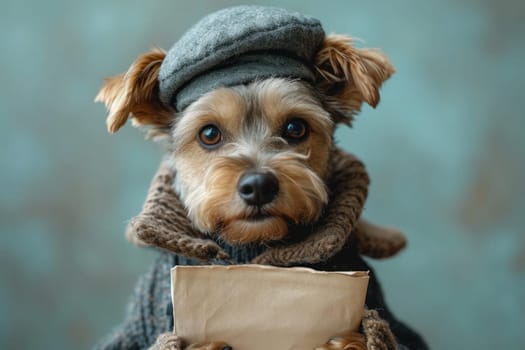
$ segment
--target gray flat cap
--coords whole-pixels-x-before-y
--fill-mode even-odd
[[[310,81],[314,81],[314,74],[312,70],[314,57],[321,45],[325,35],[320,22],[316,19],[297,13],[278,8],[257,6],[239,6],[218,11],[205,17],[186,32],[171,48],[163,62],[159,73],[160,97],[164,104],[174,106],[179,112],[205,93],[217,87],[245,84],[255,80],[271,77],[290,77]]]

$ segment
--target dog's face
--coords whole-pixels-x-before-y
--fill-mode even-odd
[[[174,146],[173,157],[176,173],[176,187],[195,226],[203,232],[218,232],[226,240],[233,243],[242,243],[280,239],[287,235],[289,224],[305,224],[315,221],[320,215],[328,197],[324,183],[332,140],[334,124],[329,114],[322,106],[313,89],[303,82],[275,78],[236,87],[218,89],[208,93],[192,104],[180,115],[172,130]]]
[[[98,101],[104,101],[109,109],[108,130],[113,133],[124,124],[129,116],[133,117],[134,124],[148,126],[150,133],[168,140],[171,159],[176,172],[175,187],[184,203],[195,227],[204,232],[217,233],[230,243],[244,243],[282,239],[287,235],[290,225],[313,223],[318,219],[328,199],[325,183],[334,127],[339,122],[350,123],[353,115],[359,111],[363,101],[375,107],[379,100],[379,87],[395,70],[383,54],[375,50],[353,48],[347,37],[329,36],[316,56],[314,68],[319,76],[315,84],[280,78],[271,78],[246,85],[215,89],[202,96],[181,112],[161,103],[158,96],[158,72],[165,55],[160,51],[153,51],[139,57],[125,74],[108,79],[97,97]]]

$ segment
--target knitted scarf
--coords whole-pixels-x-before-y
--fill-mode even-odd
[[[280,266],[291,266],[298,263],[314,264],[323,261],[339,252],[352,234],[357,245],[359,253],[375,258],[385,258],[393,256],[405,246],[406,242],[404,235],[400,231],[375,225],[359,219],[368,193],[369,178],[363,163],[354,156],[334,147],[330,159],[330,176],[327,183],[331,198],[320,220],[309,228],[304,227],[300,230],[311,232],[303,233],[304,238],[298,242],[283,245],[278,243],[270,247],[251,261],[253,263]],[[174,190],[173,185],[175,173],[165,160],[157,172],[150,186],[146,201],[140,214],[130,221],[126,233],[127,239],[140,246],[151,246],[161,248],[186,257],[208,262],[219,260],[229,261],[230,256],[211,236],[196,230],[188,218],[186,209]]]

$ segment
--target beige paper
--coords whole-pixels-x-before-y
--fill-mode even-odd
[[[224,340],[236,350],[308,350],[325,343],[330,337],[345,331],[358,329],[362,315],[368,282],[368,272],[321,272],[305,268],[281,268],[258,265],[235,265],[231,266],[178,266],[172,269],[172,295],[175,325],[174,332],[189,343]]]

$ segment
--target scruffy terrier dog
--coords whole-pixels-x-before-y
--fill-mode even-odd
[[[158,70],[165,56],[164,52],[156,49],[139,57],[124,75],[107,79],[96,100],[104,102],[109,110],[107,125],[110,132],[116,132],[131,114],[135,126],[150,126],[149,136],[161,141],[169,137],[173,166],[176,171],[175,188],[186,207],[194,225],[201,231],[218,233],[230,243],[246,243],[281,239],[287,235],[289,223],[306,224],[314,222],[319,218],[328,199],[327,189],[324,181],[327,175],[329,155],[332,150],[334,129],[337,122],[350,123],[349,115],[359,112],[363,101],[375,107],[379,100],[379,87],[395,70],[385,56],[377,50],[353,48],[349,36],[327,36],[318,56],[316,67],[324,80],[315,86],[299,80],[272,78],[232,87],[218,88],[205,94],[180,113],[165,106],[158,99]]]
[[[109,111],[107,122],[108,130],[113,134],[131,117],[134,125],[147,127],[148,135],[167,144],[168,163],[175,174],[173,186],[185,209],[192,225],[198,231],[208,234],[212,239],[236,246],[285,241],[295,228],[311,226],[323,217],[328,202],[334,196],[328,183],[333,170],[329,160],[335,149],[333,137],[337,123],[349,124],[364,102],[375,107],[379,101],[379,87],[394,72],[394,68],[384,54],[377,50],[355,48],[350,37],[324,34],[316,48],[308,68],[314,79],[305,79],[300,73],[284,74],[280,73],[253,75],[247,81],[211,85],[186,102],[175,92],[163,93],[170,75],[160,71],[170,69],[165,51],[155,49],[138,57],[126,73],[107,79],[96,99],[105,103]],[[358,332],[351,332],[332,339],[317,349],[365,349],[375,346]],[[168,332],[157,337],[152,349],[182,349],[182,340]],[[224,342],[207,342],[190,345],[185,349],[229,349]],[[237,49],[227,65],[221,64],[228,69],[236,65],[236,59],[244,54]],[[198,72],[189,81],[181,83],[184,88],[207,73]],[[216,71],[218,64],[205,66],[204,71]],[[359,224],[366,229],[367,222]],[[372,310],[375,305],[366,305]]]

